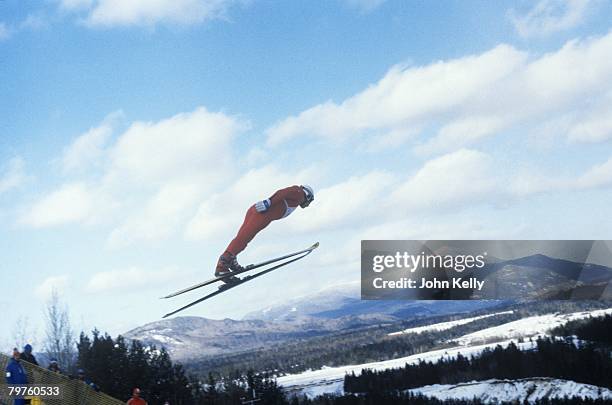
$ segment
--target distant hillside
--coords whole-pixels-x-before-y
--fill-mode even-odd
[[[299,297],[288,302],[284,302],[247,314],[243,319],[259,319],[271,321],[284,321],[296,319],[305,315],[317,318],[336,319],[349,316],[384,315],[402,319],[425,316],[441,315],[451,313],[470,312],[498,305],[500,301],[423,301],[389,300],[380,301],[360,299],[360,283],[351,283],[328,288],[307,296]]]
[[[462,275],[466,279],[475,276],[482,280],[488,280],[483,289],[479,291],[466,290],[458,293],[463,293],[475,299],[484,299],[500,296],[515,300],[570,299],[612,299],[612,292],[606,287],[612,280],[612,268],[596,264],[575,262],[553,258],[539,254],[508,260],[502,260],[496,259],[486,264],[484,268],[474,271],[467,271]]]
[[[566,260],[553,258],[540,254],[534,255],[507,261],[506,264],[514,264],[520,266],[551,270],[556,273],[569,279],[580,281],[586,283],[595,283],[612,279],[612,270],[608,267],[596,264],[575,262]]]
[[[140,340],[146,345],[164,346],[175,360],[185,360],[210,355],[240,351],[293,339],[305,338],[324,334],[340,329],[363,326],[375,322],[385,322],[384,318],[365,317],[361,319],[357,317],[348,317],[337,320],[321,319],[305,317],[288,322],[272,322],[260,320],[235,320],[229,319],[215,320],[199,317],[177,317],[147,324],[132,330],[124,334],[126,338]]]
[[[494,301],[360,301],[359,296],[358,284],[349,284],[323,290],[317,293],[248,314],[242,321],[229,319],[215,320],[199,317],[179,317],[153,322],[134,329],[123,334],[125,338],[141,340],[146,345],[164,346],[175,360],[187,361],[207,356],[234,353],[288,341],[325,335],[344,330],[355,330],[373,325],[388,324],[405,319],[461,312],[469,312],[499,304]]]

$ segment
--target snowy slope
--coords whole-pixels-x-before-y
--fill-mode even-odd
[[[417,327],[406,329],[402,331],[387,334],[390,336],[394,336],[413,333],[417,334],[430,331],[435,332],[447,330],[457,326],[467,324],[478,320],[495,316],[515,313],[512,310],[490,314],[474,317],[467,318],[451,321],[439,323]]]
[[[535,342],[518,342],[518,338],[532,336],[543,335],[551,329],[573,320],[602,316],[606,314],[612,314],[612,308],[609,309],[579,312],[566,314],[550,314],[525,318],[463,336],[454,342],[460,345],[451,348],[431,351],[391,360],[354,365],[334,367],[327,367],[317,370],[312,370],[296,374],[286,375],[278,378],[278,382],[287,392],[300,393],[313,397],[324,393],[335,394],[342,394],[344,375],[351,373],[360,374],[363,369],[380,370],[403,367],[406,363],[415,364],[422,360],[435,362],[444,358],[454,358],[460,353],[466,356],[477,355],[487,348],[493,348],[498,345],[505,347],[511,342],[515,343],[520,350],[527,350],[535,348]]]
[[[579,383],[573,381],[540,377],[515,380],[493,380],[478,381],[449,385],[442,385],[438,384],[407,390],[413,393],[436,398],[440,400],[457,399],[471,399],[475,397],[486,403],[499,403],[503,401],[514,401],[518,400],[522,402],[526,400],[531,403],[544,398],[550,399],[576,396],[583,398],[612,400],[612,390],[587,384]]]
[[[351,373],[360,374],[363,369],[381,370],[404,367],[407,363],[415,364],[422,360],[435,362],[441,359],[455,358],[460,353],[465,356],[477,355],[487,348],[493,348],[498,345],[505,347],[513,341],[519,349],[524,350],[534,349],[535,342],[525,342],[519,343],[513,339],[507,341],[468,347],[456,347],[416,354],[410,356],[384,361],[336,367],[325,367],[321,369],[283,376],[277,379],[278,384],[288,392],[301,393],[313,397],[324,393],[335,394],[342,394],[344,376]]]
[[[507,323],[465,335],[455,340],[457,344],[464,345],[481,344],[487,342],[523,337],[529,337],[543,335],[556,327],[561,326],[571,321],[593,317],[599,317],[608,314],[612,314],[612,308],[607,309],[564,314],[549,314],[529,317]]]

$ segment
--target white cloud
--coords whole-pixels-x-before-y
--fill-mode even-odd
[[[93,27],[132,26],[153,26],[157,24],[175,24],[188,25],[201,23],[213,19],[223,18],[227,10],[234,2],[233,0],[132,0],[128,1],[120,0],[97,0],[85,20],[86,24]]]
[[[35,287],[35,293],[40,299],[45,300],[51,297],[52,293],[56,292],[61,295],[65,290],[67,285],[68,279],[68,275],[59,275],[57,276],[52,276],[48,277],[42,281],[39,285]]]
[[[158,122],[135,122],[119,138],[110,151],[110,168],[105,181],[117,181],[124,184],[162,185],[169,181],[186,178],[203,180],[203,185],[211,185],[223,181],[223,174],[227,172],[232,160],[231,142],[236,134],[244,130],[248,125],[222,113],[212,113],[203,108],[199,108],[192,112],[182,113]]]
[[[221,113],[212,113],[203,108],[199,108],[193,112],[179,114],[155,123],[133,123],[111,149],[109,155],[109,168],[103,180],[106,188],[111,189],[114,195],[129,192],[133,194],[132,202],[119,197],[128,206],[121,222],[110,234],[107,245],[112,248],[123,247],[138,241],[154,241],[168,236],[178,229],[189,216],[193,215],[203,194],[212,192],[231,178],[234,171],[232,145],[235,135],[247,128],[247,124]]]
[[[511,194],[520,198],[535,194],[559,191],[568,188],[568,183],[567,179],[556,178],[539,173],[528,172],[519,174],[509,181],[508,186],[508,190]]]
[[[470,238],[475,239],[504,239],[516,237],[524,237],[524,225],[516,222],[507,226],[500,226],[501,221],[494,226],[487,220],[479,217],[473,218],[463,213],[461,215],[436,217],[428,216],[382,222],[374,224],[360,232],[360,239],[378,240],[376,239],[421,240],[439,239],[441,240]]]
[[[90,216],[95,205],[95,197],[93,192],[83,183],[69,183],[64,185],[57,190],[47,195],[30,207],[20,220],[21,223],[37,228],[77,222],[85,220]]]
[[[569,140],[587,142],[600,142],[612,138],[612,115],[606,113],[600,115],[594,116],[588,121],[577,123],[569,130]]]
[[[574,177],[553,175],[546,175],[543,173],[535,173],[531,171],[525,173],[517,174],[513,177],[507,180],[508,190],[512,195],[519,197],[543,193],[566,192],[572,192],[607,187],[612,185],[612,157],[603,163],[594,165],[588,169],[582,174]]]
[[[269,152],[261,147],[256,147],[251,148],[246,156],[245,161],[247,165],[252,166],[263,163],[269,159]]]
[[[416,152],[439,153],[457,149],[521,125],[531,127],[546,120],[580,111],[586,99],[597,100],[612,91],[612,57],[612,32],[602,37],[570,41],[557,51],[534,57],[504,44],[482,54],[429,64],[425,66],[404,68],[396,65],[378,82],[359,93],[339,103],[328,101],[286,118],[267,129],[268,143],[273,146],[298,136],[314,136],[333,142],[352,140],[366,143],[370,148],[377,143],[386,143],[395,147],[402,142],[414,140]],[[564,133],[578,141],[608,138],[607,120],[591,122],[591,127],[574,129],[573,133]],[[397,134],[393,142],[389,143],[388,134]],[[409,136],[411,130],[422,131],[416,136]]]
[[[26,177],[24,169],[25,163],[21,157],[15,157],[10,160],[6,168],[3,173],[0,173],[0,194],[1,194],[19,186],[26,180]]]
[[[186,225],[185,236],[189,239],[228,238],[233,236],[241,223],[248,208],[257,201],[268,197],[278,189],[295,184],[316,184],[321,177],[320,170],[312,168],[296,171],[291,171],[270,165],[250,170],[236,180],[230,185],[201,203],[196,213]],[[319,193],[315,189],[315,194]]]
[[[305,215],[296,216],[295,220],[291,223],[291,229],[307,232],[315,230],[333,229],[337,230],[341,227],[348,225],[353,226],[359,223],[381,217],[381,210],[390,186],[395,182],[394,176],[389,173],[381,171],[374,171],[362,176],[353,176],[346,180],[323,189],[317,191],[315,201],[307,210]]]
[[[88,293],[109,293],[127,291],[141,291],[146,288],[166,283],[176,277],[177,270],[172,268],[156,271],[144,270],[140,268],[132,267],[130,268],[101,272],[92,275],[85,288]]]
[[[442,208],[452,205],[457,206],[465,202],[478,200],[494,191],[497,183],[495,179],[494,166],[491,157],[485,153],[473,150],[461,149],[426,162],[420,170],[392,193],[389,199],[393,208],[405,211]]]
[[[271,243],[278,237],[289,234],[331,231],[353,230],[402,218],[406,212],[434,212],[468,202],[486,204],[497,198],[496,194],[508,193],[495,185],[499,182],[491,157],[485,153],[464,149],[428,161],[413,175],[402,181],[395,173],[375,170],[361,176],[353,176],[324,188],[315,190],[315,202],[308,208],[283,220],[283,226],[266,231],[265,239]],[[200,205],[197,213],[188,224],[185,235],[190,239],[211,239],[229,241],[235,234],[249,205],[273,192],[278,188],[287,186],[297,179],[316,176],[282,172],[271,165],[260,169],[252,170],[221,193],[211,196]],[[262,184],[266,184],[269,193],[262,195]]]
[[[526,55],[506,45],[501,45],[481,55],[471,56],[444,62],[437,62],[427,66],[406,68],[395,66],[377,83],[339,104],[329,101],[311,108],[294,117],[290,117],[276,124],[267,130],[269,143],[275,145],[299,135],[313,134],[325,138],[344,139],[372,131],[380,132],[421,126],[429,119],[462,107],[467,100],[479,98],[486,89],[508,75],[524,62]]]
[[[575,187],[581,189],[597,188],[612,185],[612,157],[602,164],[594,166],[578,178],[575,182]]]
[[[556,193],[602,187],[612,184],[612,159],[605,163],[586,170],[584,174],[574,177],[549,176],[533,170],[521,173],[507,172],[501,169],[504,165],[489,154],[472,149],[461,149],[426,161],[419,169],[405,179],[401,179],[397,173],[376,171],[360,176],[353,176],[316,191],[315,201],[308,209],[284,219],[282,227],[266,230],[264,237],[258,237],[258,244],[265,243],[272,245],[281,237],[286,239],[287,235],[328,231],[337,232],[351,230],[364,239],[365,229],[376,231],[378,236],[389,230],[389,237],[402,232],[405,237],[414,237],[427,234],[426,223],[418,225],[416,220],[409,222],[417,227],[408,232],[404,218],[408,215],[431,219],[432,214],[438,215],[485,205],[500,207],[509,202],[536,196],[543,193]],[[250,204],[266,196],[261,194],[261,184],[268,179],[276,179],[275,187],[287,186],[292,179],[300,176],[278,174],[272,166],[250,172],[223,192],[212,196],[201,204],[197,213],[188,224],[185,235],[190,239],[205,239],[229,241],[235,234],[244,217],[244,213]],[[477,224],[468,222],[457,234]],[[434,233],[441,236],[447,228],[441,226]],[[483,236],[492,231],[486,227],[481,229]]]
[[[188,213],[192,213],[195,204],[200,194],[198,185],[193,183],[169,184],[164,186],[144,204],[140,211],[133,214],[126,219],[123,224],[113,230],[108,239],[109,247],[114,248],[124,247],[140,240],[156,240],[169,236],[185,220]]]
[[[99,126],[91,128],[83,134],[76,138],[71,145],[65,148],[62,160],[63,168],[65,172],[85,169],[100,162],[117,120],[122,117],[122,112],[115,112],[106,117],[104,121]]]
[[[589,108],[584,113],[578,114],[573,118],[568,130],[568,137],[571,142],[600,142],[612,139],[612,114],[609,113],[612,111],[612,92],[596,101],[595,105],[589,105]]]
[[[469,116],[460,118],[450,122],[442,127],[434,138],[422,145],[416,147],[417,151],[428,154],[447,149],[448,145],[458,146],[462,146],[473,143],[484,137],[489,136],[504,128],[508,124],[508,119],[500,116]]]
[[[589,9],[596,1],[592,0],[539,0],[525,15],[520,15],[517,11],[513,10],[508,14],[520,36],[527,38],[541,36],[546,36],[558,32],[571,29],[584,22],[586,16]]]
[[[232,142],[237,134],[248,128],[248,124],[225,114],[208,112],[204,107],[191,112],[183,113],[155,122],[134,122],[113,141],[111,137],[115,121],[122,116],[116,112],[110,115],[99,125],[80,136],[63,151],[62,162],[65,174],[77,173],[87,178],[87,182],[68,182],[39,199],[21,216],[20,223],[34,227],[42,227],[71,223],[112,225],[108,241],[109,248],[123,247],[138,241],[153,241],[167,237],[178,230],[195,212],[204,194],[212,192],[232,178],[235,171],[232,150]]]
[[[8,39],[11,35],[11,31],[10,30],[5,23],[1,22],[0,23],[0,41]]]

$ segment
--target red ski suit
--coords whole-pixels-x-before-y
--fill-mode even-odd
[[[286,217],[298,206],[303,203],[306,197],[304,192],[301,187],[296,185],[276,191],[270,198],[271,205],[267,211],[262,213],[257,212],[254,205],[248,209],[243,223],[236,236],[227,247],[226,251],[236,256],[245,249],[248,243],[254,238],[256,234],[267,226],[273,221]]]

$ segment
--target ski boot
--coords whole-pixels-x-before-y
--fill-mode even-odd
[[[224,276],[233,272],[239,272],[244,271],[244,267],[241,266],[238,262],[236,256],[227,251],[219,258],[215,272],[215,277]],[[226,277],[222,281],[227,284],[232,284],[238,282],[240,279],[234,276]]]

